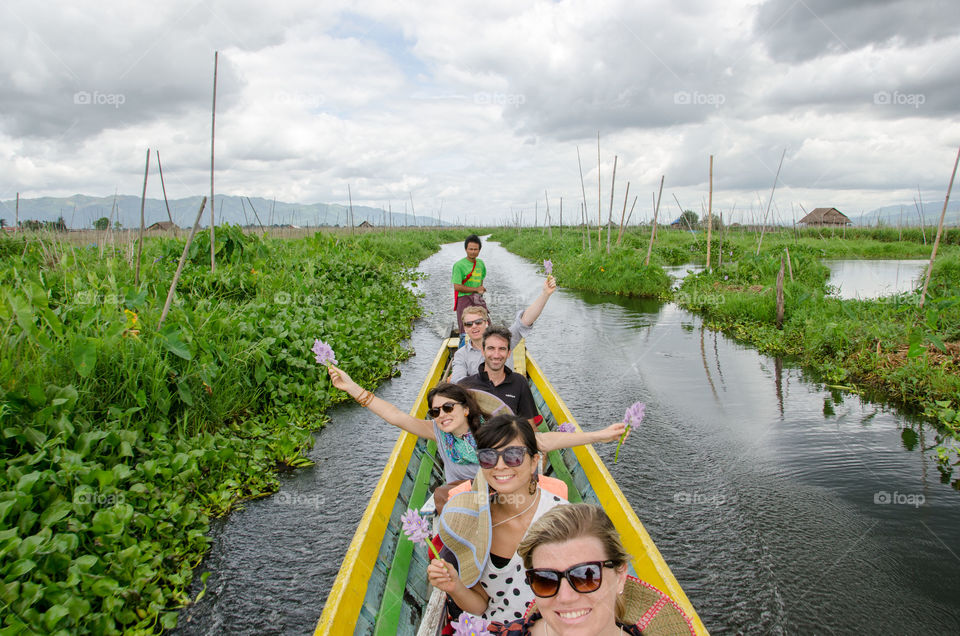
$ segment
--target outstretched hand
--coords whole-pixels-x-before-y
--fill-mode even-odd
[[[338,389],[349,393],[349,389],[353,386],[357,386],[350,376],[344,371],[331,364],[328,368],[328,374],[334,387]]]
[[[557,288],[557,284],[555,279],[553,275],[549,275],[544,282],[543,289],[544,293],[549,295],[555,292]]]
[[[627,428],[625,422],[617,422],[599,431],[601,438],[600,442],[613,442],[618,440],[622,436],[624,436],[624,442],[629,436],[630,432]]]

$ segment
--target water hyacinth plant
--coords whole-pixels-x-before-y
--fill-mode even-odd
[[[328,366],[332,364],[338,364],[331,346],[316,338],[312,350],[315,355],[317,364]]]
[[[454,636],[490,636],[488,629],[489,622],[480,618],[470,615],[466,612],[463,612],[457,621],[451,622],[451,626],[454,631]]]
[[[548,276],[552,275],[553,267],[552,261],[548,259],[543,261],[543,265],[545,273]]]
[[[572,433],[576,432],[576,426],[569,422],[564,422],[557,427],[557,431],[565,433]]]
[[[405,514],[401,516],[402,530],[409,540],[418,545],[426,545],[431,558],[438,558],[439,556],[430,539],[431,535],[429,523],[426,519],[422,517],[416,509],[409,509]]]
[[[628,432],[635,426],[639,426],[643,419],[645,414],[645,403],[637,402],[627,408],[624,417],[624,422],[626,425],[626,430],[618,442],[615,452],[615,458],[614,463],[618,463],[619,451],[621,446]]]

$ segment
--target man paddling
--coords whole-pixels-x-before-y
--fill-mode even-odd
[[[512,352],[510,330],[500,326],[489,326],[485,332],[482,341],[484,361],[480,364],[478,373],[467,377],[458,383],[462,386],[473,389],[478,389],[493,394],[501,400],[517,415],[527,418],[537,417],[537,408],[526,378],[512,371],[506,364]]]
[[[465,308],[462,314],[462,324],[467,337],[465,345],[455,352],[449,381],[456,383],[468,376],[476,374],[484,359],[482,342],[483,336],[490,322],[487,310],[479,306],[471,306]],[[548,276],[543,285],[542,291],[526,309],[518,311],[509,331],[512,335],[510,345],[511,350],[532,331],[533,325],[540,315],[550,297],[558,289],[553,276]],[[512,369],[512,356],[508,356],[506,364]]]
[[[452,282],[455,294],[455,310],[460,335],[464,334],[464,327],[462,323],[462,314],[464,309],[469,306],[480,306],[486,309],[486,304],[482,296],[486,290],[483,284],[486,274],[486,268],[484,262],[478,258],[482,245],[479,237],[474,234],[466,238],[464,244],[466,257],[456,262],[452,270]]]

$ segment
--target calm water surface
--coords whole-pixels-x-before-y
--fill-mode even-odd
[[[836,295],[843,299],[869,299],[912,291],[917,287],[918,280],[922,280],[928,260],[824,260],[823,262],[830,270],[829,284],[837,288]]]
[[[930,452],[908,451],[900,440],[903,427],[914,426],[928,445],[934,434],[889,408],[826,389],[806,379],[800,371],[704,329],[698,317],[667,304],[560,290],[552,297],[527,344],[584,429],[620,420],[626,406],[639,399],[647,403],[647,418],[612,464],[613,444],[597,448],[712,633],[960,634],[960,495],[942,483]],[[213,549],[197,571],[211,571],[206,598],[181,614],[179,633],[190,634],[302,634],[312,632],[346,549],[398,433],[354,404],[336,408],[309,456],[318,464],[285,477],[279,494],[253,502],[213,526]],[[402,374],[381,386],[377,394],[408,409],[449,323],[449,266],[462,255],[462,245],[449,245],[423,263],[425,307],[435,312],[417,323],[409,345],[419,354],[399,366]],[[496,319],[506,321],[533,299],[543,282],[534,265],[488,243],[481,254],[488,266],[489,303]]]

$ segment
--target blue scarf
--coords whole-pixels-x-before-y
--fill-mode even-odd
[[[453,462],[459,464],[478,464],[477,449],[476,442],[471,432],[468,431],[461,439],[451,433],[440,430],[443,440],[448,455]]]

